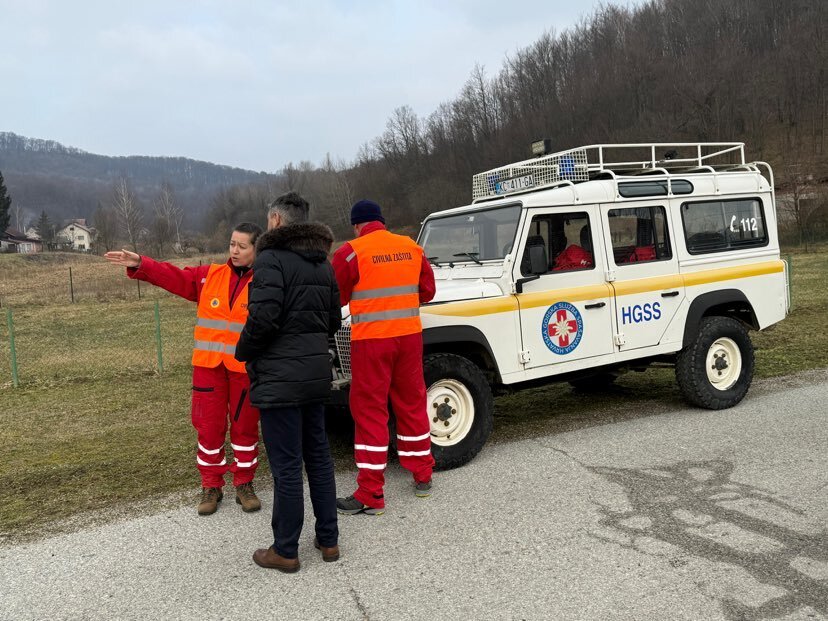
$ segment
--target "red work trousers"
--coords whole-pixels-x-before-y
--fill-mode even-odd
[[[196,461],[200,472],[203,487],[223,487],[225,474],[229,469],[233,474],[233,484],[237,486],[253,480],[258,461],[259,413],[249,402],[249,379],[246,373],[229,371],[222,363],[213,368],[193,366],[192,404],[192,423],[197,432],[198,446]],[[225,454],[225,439],[229,424],[233,463],[228,466]]]
[[[355,459],[358,470],[355,498],[367,506],[381,508],[385,507],[383,491],[389,441],[388,422],[388,407],[389,399],[396,418],[397,448],[400,464],[413,474],[415,482],[431,481],[434,460],[431,454],[431,440],[422,363],[423,347],[421,332],[410,335],[391,338],[356,340],[351,343],[352,375],[349,402],[355,425]]]

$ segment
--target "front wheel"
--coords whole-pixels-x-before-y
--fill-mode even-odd
[[[704,318],[700,324],[698,334],[692,343],[679,353],[676,364],[676,376],[679,387],[686,399],[694,405],[710,409],[724,409],[738,404],[744,397],[752,382],[754,367],[754,349],[747,331],[742,323],[729,317],[716,316]]]
[[[427,392],[427,409],[431,426],[432,453],[438,470],[446,470],[461,466],[468,462],[480,451],[490,435],[493,425],[493,396],[489,385],[482,371],[468,359],[454,354],[429,354],[424,359],[424,373]]]

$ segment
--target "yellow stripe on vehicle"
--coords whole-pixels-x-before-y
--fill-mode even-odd
[[[520,308],[525,309],[551,305],[561,301],[573,302],[597,299],[604,299],[610,297],[611,291],[609,284],[605,284],[585,286],[572,288],[539,292],[522,294],[517,297]]]
[[[603,284],[481,299],[425,306],[421,308],[421,314],[470,317],[515,311],[549,305],[559,301],[573,302],[611,297],[610,283]],[[784,265],[782,261],[770,261],[745,266],[707,270],[686,274],[678,274],[627,281],[615,281],[611,283],[615,290],[617,296],[686,287],[784,272]]]
[[[421,314],[426,314],[452,316],[475,316],[516,311],[519,309],[516,297],[512,295],[484,299],[456,302],[421,307]]]
[[[612,282],[615,292],[617,296],[629,295],[654,291],[679,288],[684,287],[683,275],[678,274],[666,276],[645,278],[631,281],[616,281]]]
[[[711,270],[707,270],[683,275],[685,287],[693,286],[729,280],[759,276],[784,272],[784,264],[782,260],[758,263],[744,266]]]

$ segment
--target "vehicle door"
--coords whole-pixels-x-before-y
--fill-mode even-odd
[[[670,219],[667,214],[667,202],[650,201],[605,205],[601,208],[604,228],[605,250],[609,264],[609,277],[615,298],[613,308],[620,351],[658,345],[685,298],[683,282],[678,270],[678,261],[672,241],[674,237],[670,228]]]
[[[597,205],[532,209],[528,214],[519,242],[521,250],[515,263],[513,275],[520,291],[516,294],[519,307],[523,350],[521,356],[526,369],[558,364],[613,353],[613,326],[611,306],[611,289],[605,279],[606,266]],[[546,270],[533,274],[530,257],[533,246],[537,257],[542,247]]]

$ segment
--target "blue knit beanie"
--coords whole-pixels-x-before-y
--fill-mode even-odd
[[[367,222],[378,221],[384,224],[385,221],[382,215],[380,206],[376,203],[372,201],[363,199],[354,204],[351,209],[351,224],[354,225]]]

